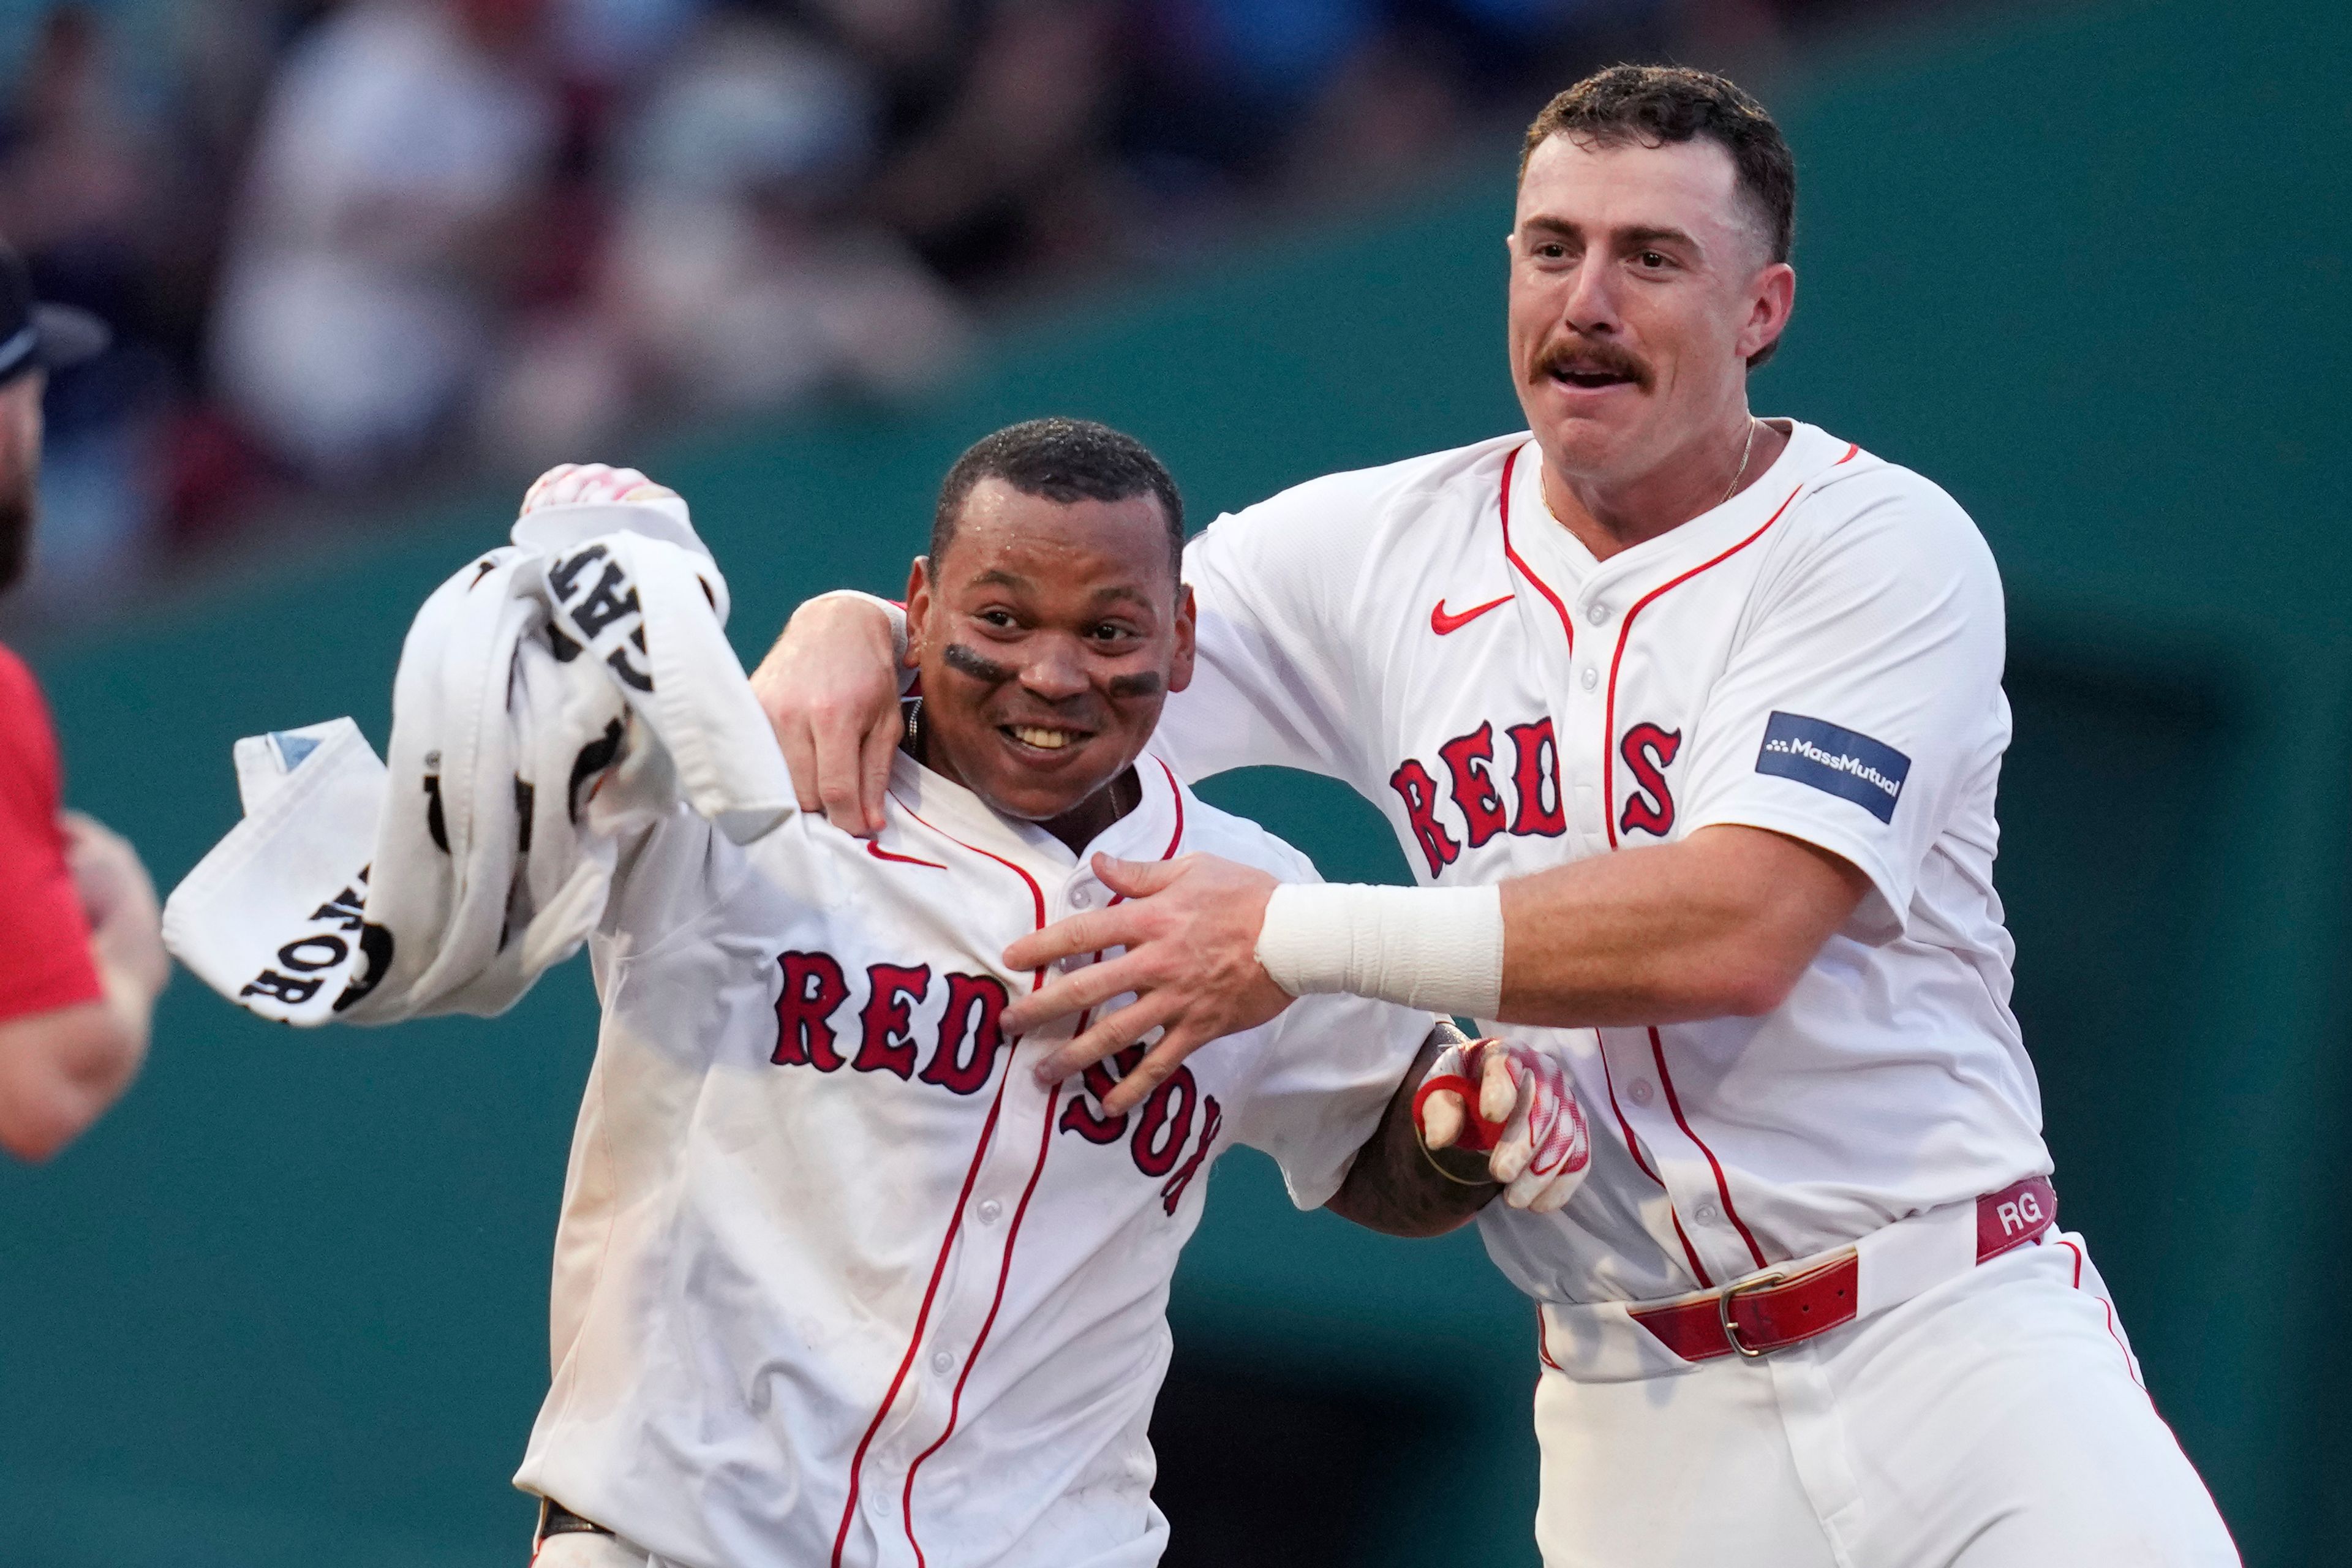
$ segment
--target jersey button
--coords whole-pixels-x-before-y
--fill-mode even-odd
[[[978,1205],[977,1214],[982,1224],[992,1225],[1002,1216],[1002,1204],[997,1200],[992,1198],[983,1201]]]
[[[1646,1079],[1636,1079],[1630,1084],[1629,1096],[1636,1104],[1645,1106],[1649,1104],[1653,1097],[1654,1091],[1651,1083]]]
[[[951,1352],[942,1349],[934,1352],[930,1359],[930,1363],[934,1372],[943,1375],[951,1371],[955,1363],[955,1359]]]
[[[1091,908],[1095,900],[1091,888],[1081,886],[1071,890],[1068,895],[1068,901],[1074,909],[1084,910]]]
[[[1588,609],[1588,619],[1592,626],[1599,626],[1608,620],[1611,612],[1606,605],[1595,602]]]
[[[1582,669],[1580,680],[1583,688],[1589,691],[1594,689],[1599,682],[1599,673],[1595,666],[1588,665]]]
[[[1694,1208],[1694,1217],[1701,1224],[1711,1225],[1716,1223],[1719,1217],[1717,1209],[1711,1203],[1703,1201]]]

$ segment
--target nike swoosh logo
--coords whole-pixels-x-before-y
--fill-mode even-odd
[[[1511,601],[1514,595],[1507,594],[1497,598],[1459,613],[1448,613],[1442,597],[1433,608],[1430,622],[1433,631],[1439,636],[1448,635],[1489,611]]]
[[[867,842],[867,850],[872,857],[880,860],[920,866],[944,870],[945,867],[940,863],[892,852],[884,849],[871,840]]]

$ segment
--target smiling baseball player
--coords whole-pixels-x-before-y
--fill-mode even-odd
[[[1123,945],[1125,955],[1059,978],[1007,1012],[1015,1026],[1076,1016],[1079,1034],[1039,1067],[1047,1079],[1164,1030],[1105,1106],[1117,1110],[1208,1039],[1281,1016],[1293,998],[1343,991],[1465,1014],[1562,1058],[1598,1126],[1591,1178],[1557,1214],[1490,1207],[1480,1220],[1491,1257],[1540,1307],[1538,1540],[1549,1565],[2233,1563],[2220,1516],[2147,1395],[2113,1306],[2078,1235],[2060,1231],[2033,1073],[2008,1005],[2011,948],[1993,887],[1996,777],[2008,737],[2001,586],[1969,518],[1930,482],[1805,423],[1751,416],[1746,377],[1775,348],[1793,308],[1794,161],[1766,113],[1728,82],[1696,72],[1631,67],[1603,72],[1555,99],[1528,131],[1509,250],[1509,357],[1529,430],[1387,468],[1318,479],[1215,523],[1186,552],[1199,601],[1201,679],[1170,710],[1157,744],[1185,776],[1276,763],[1343,778],[1387,814],[1420,888],[1309,887],[1202,858],[1097,867],[1123,901],[1014,943],[1013,964]],[[804,802],[861,825],[858,739],[887,711],[886,621],[866,605],[833,598],[799,616],[760,679]],[[1446,1142],[1461,1097],[1441,1089],[1425,1106],[1428,1142]]]
[[[1171,1346],[1163,1310],[1179,1251],[1199,1220],[1209,1166],[1235,1142],[1272,1154],[1301,1206],[1354,1207],[1396,1229],[1431,1233],[1463,1222],[1511,1176],[1510,1202],[1551,1207],[1572,1191],[1585,1160],[1564,1081],[1525,1047],[1451,1046],[1426,1012],[1360,998],[1319,997],[1204,1048],[1128,1111],[1108,1110],[1112,1068],[1044,1085],[1026,1068],[1068,1030],[1016,1038],[1001,1019],[1046,975],[1000,962],[1011,941],[1109,899],[1087,855],[1151,861],[1205,851],[1293,881],[1313,879],[1308,861],[1259,828],[1202,805],[1143,749],[1167,696],[1192,678],[1194,612],[1177,575],[1181,503],[1163,468],[1135,441],[1099,426],[1059,419],[1013,426],[975,445],[946,478],[931,542],[908,589],[920,699],[898,725],[878,833],[860,839],[804,815],[741,848],[681,805],[622,849],[612,904],[592,949],[604,1017],[566,1181],[552,1292],[553,1381],[516,1483],[543,1499],[539,1568],[1152,1564],[1165,1542],[1146,1428]],[[1501,1141],[1462,1184],[1402,1193],[1415,1058],[1480,1080]],[[533,490],[535,506],[640,493],[641,475],[561,470]]]

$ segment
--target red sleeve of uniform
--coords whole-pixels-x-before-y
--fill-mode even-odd
[[[89,951],[88,926],[66,862],[66,841],[58,822],[61,788],[58,752],[47,706],[30,672],[6,647],[0,647],[0,1022],[99,999],[103,993]]]

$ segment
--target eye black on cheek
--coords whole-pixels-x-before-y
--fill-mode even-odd
[[[1013,669],[986,658],[962,645],[950,642],[941,652],[941,660],[950,668],[973,679],[992,683],[1001,683],[1013,678]]]
[[[1107,684],[1107,689],[1111,697],[1123,699],[1152,696],[1162,690],[1163,679],[1157,672],[1147,672],[1114,676]]]

